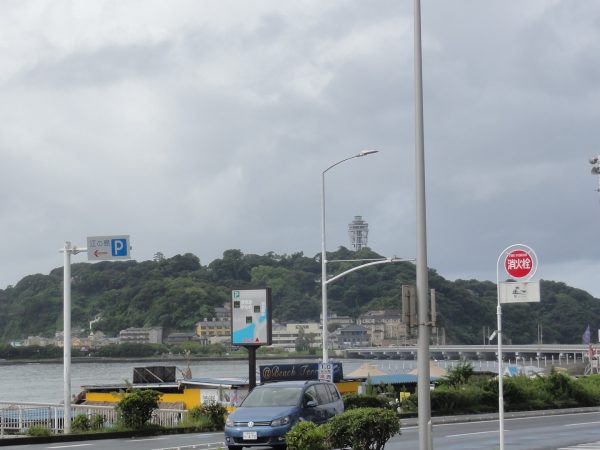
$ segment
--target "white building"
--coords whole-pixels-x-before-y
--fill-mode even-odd
[[[295,351],[298,338],[301,332],[312,341],[308,346],[315,348],[321,348],[322,335],[320,323],[290,323],[285,325],[281,325],[273,324],[272,333],[272,347],[281,348],[289,352]]]
[[[163,331],[162,327],[138,328],[131,327],[124,330],[121,330],[119,334],[119,339],[121,343],[129,343],[152,344],[161,344],[163,340]]]

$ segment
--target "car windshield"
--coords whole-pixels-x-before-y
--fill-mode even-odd
[[[294,406],[298,404],[302,388],[300,387],[285,387],[269,386],[254,389],[246,398],[243,402],[241,406],[246,407],[284,406]]]

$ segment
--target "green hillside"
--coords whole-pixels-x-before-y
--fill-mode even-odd
[[[320,255],[308,258],[301,253],[281,256],[271,252],[265,255],[244,254],[239,250],[226,250],[222,257],[204,267],[196,256],[188,253],[159,261],[81,263],[72,265],[72,327],[87,328],[90,320],[101,312],[103,318],[93,326],[109,335],[116,335],[119,330],[133,326],[163,326],[166,332],[178,330],[192,330],[195,322],[214,316],[214,309],[229,301],[231,289],[272,287],[273,317],[277,322],[304,321],[318,321],[321,308],[320,275]],[[543,343],[580,343],[584,329],[589,324],[592,330],[600,328],[600,301],[584,291],[567,286],[563,283],[542,280],[541,285],[542,303],[507,305],[503,307],[503,331],[506,338],[516,344],[537,343],[538,323],[543,327]],[[56,330],[62,330],[62,268],[57,268],[48,275],[39,274],[27,276],[16,285],[0,291],[0,340],[5,341],[33,335],[53,336]],[[496,328],[496,287],[494,283],[469,280],[448,281],[431,269],[429,275],[430,287],[436,289],[438,316],[438,326],[445,329],[447,343],[477,344],[483,342],[483,327]],[[412,263],[405,262],[375,266],[358,270],[331,284],[328,291],[330,313],[355,317],[370,309],[399,308],[401,285],[415,283],[415,267]],[[336,260],[381,257],[367,248],[355,253],[342,247],[338,251],[328,254],[328,260]],[[328,263],[329,273],[339,273],[357,263]]]

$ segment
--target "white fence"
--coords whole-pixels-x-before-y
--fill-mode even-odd
[[[64,406],[60,404],[13,402],[0,402],[0,437],[7,434],[24,433],[32,426],[41,426],[49,429],[56,434],[64,431]],[[103,427],[109,427],[117,422],[117,412],[114,406],[75,405],[71,405],[72,418],[81,415],[85,415],[90,419],[96,416],[102,416]],[[187,416],[188,410],[158,409],[153,412],[151,423],[166,427],[173,427],[179,425]]]

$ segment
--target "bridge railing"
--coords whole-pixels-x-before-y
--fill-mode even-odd
[[[64,432],[64,405],[58,404],[19,402],[10,402],[0,401],[0,437],[9,434],[21,434],[26,433],[28,429],[34,426],[40,426],[48,429],[55,434]],[[117,423],[118,415],[115,406],[97,405],[83,405],[71,404],[72,419],[79,415],[84,415],[91,419],[96,416],[102,417],[102,426],[107,428]],[[174,427],[180,424],[188,415],[188,410],[170,409],[157,409],[153,412],[150,423],[166,427]]]

